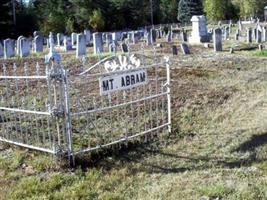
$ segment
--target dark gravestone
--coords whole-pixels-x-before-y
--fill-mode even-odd
[[[177,46],[173,45],[172,48],[172,54],[174,55],[178,55],[178,51]]]
[[[252,29],[250,28],[248,29],[247,30],[247,43],[252,43]]]
[[[182,31],[181,34],[181,38],[182,42],[187,42],[187,33],[184,31]]]
[[[123,53],[127,53],[128,52],[128,48],[127,44],[123,43],[122,42],[121,47]]]
[[[184,55],[190,54],[190,51],[188,45],[186,43],[182,43],[180,46],[182,51]]]

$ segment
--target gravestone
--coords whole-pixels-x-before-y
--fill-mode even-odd
[[[91,43],[91,34],[90,30],[84,30],[84,34],[86,38],[86,43],[87,45]]]
[[[182,31],[180,35],[181,35],[181,38],[182,42],[187,42],[187,33],[184,31]]]
[[[180,46],[182,51],[184,55],[190,54],[190,51],[188,45],[186,43],[182,43]]]
[[[214,50],[215,52],[220,51],[222,51],[222,30],[219,28],[218,28],[214,30],[213,38]]]
[[[135,44],[136,44],[138,40],[137,37],[137,32],[136,34],[133,30],[131,37],[132,35],[132,43]]]
[[[267,41],[267,28],[265,27],[263,27],[262,30],[262,41],[265,42]]]
[[[249,28],[247,30],[247,43],[252,43],[252,30],[253,29]]]
[[[256,43],[261,43],[262,41],[262,31],[261,27],[258,27],[257,30],[257,36]]]
[[[72,33],[71,36],[72,43],[72,47],[74,47],[76,45],[77,39],[77,33]]]
[[[57,33],[57,46],[61,46],[63,43],[64,35],[60,33]]]
[[[241,31],[243,30],[243,25],[240,19],[238,22],[238,30]]]
[[[97,54],[103,52],[103,46],[102,33],[96,32],[97,33],[93,33],[93,44],[94,54]]]
[[[33,34],[34,37],[39,36],[37,35],[42,36],[42,33],[39,31],[34,31]]]
[[[166,36],[166,42],[168,42],[168,43],[172,41],[172,36],[171,31],[168,31],[167,35]]]
[[[173,45],[172,48],[172,54],[174,55],[178,55],[178,51],[177,46]]]
[[[21,50],[20,45],[20,41],[23,37],[24,39],[24,36],[19,36],[16,42],[16,53],[19,57],[20,53],[20,48]]]
[[[152,38],[151,33],[152,32],[148,31],[145,33],[145,39],[146,45],[151,45],[152,43]]]
[[[210,39],[207,32],[206,20],[205,16],[201,15],[199,16],[194,16],[191,18],[192,26],[192,30],[191,37],[189,37],[189,42],[192,43],[197,44],[205,42],[209,42],[210,40]]]
[[[10,39],[6,39],[5,41],[4,39],[4,57],[5,59],[15,56],[15,44],[14,40]]]
[[[254,28],[253,31],[253,37],[256,42],[257,39],[257,28]]]
[[[112,53],[117,53],[117,46],[114,40],[109,46],[109,52]]]
[[[19,44],[20,50],[19,52],[21,53],[19,55],[21,58],[29,56],[30,52],[30,44],[28,39],[26,38],[21,38],[20,41],[20,46]]]
[[[230,33],[229,32],[229,27],[226,26],[224,29],[224,40],[228,40],[229,38]]]
[[[72,42],[70,37],[64,36],[63,43],[63,50],[66,52],[70,50],[72,50]]]
[[[2,41],[0,41],[0,57],[3,57],[4,55],[4,49]]]
[[[76,42],[77,40],[76,54],[76,58],[80,58],[78,57],[82,56],[86,55],[86,36],[83,34],[77,34],[77,38]]]
[[[261,52],[263,49],[263,45],[261,44],[259,44],[258,47]]]
[[[43,52],[43,38],[40,36],[38,35],[34,38],[33,43],[33,52],[36,53]]]
[[[121,49],[123,53],[127,53],[128,51],[128,45],[126,43],[122,43],[121,45]]]
[[[157,42],[156,41],[157,35],[156,34],[156,30],[155,29],[152,29],[150,30],[151,34],[151,38],[152,36],[151,41],[153,43]]]
[[[112,35],[109,33],[107,33],[106,36],[106,46],[109,47],[109,44],[112,43]]]

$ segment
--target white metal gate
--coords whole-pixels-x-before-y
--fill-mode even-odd
[[[136,54],[110,56],[100,61],[82,73],[68,75],[60,63],[54,63],[45,67],[24,65],[24,67],[17,68],[15,64],[13,67],[3,65],[0,73],[0,141],[54,154],[67,154],[70,158],[81,153],[89,152],[116,144],[120,144],[129,140],[141,140],[142,136],[158,134],[164,131],[171,131],[171,108],[170,85],[170,71],[168,58],[148,57]]]
[[[100,61],[78,76],[71,76],[69,80],[70,87],[69,92],[71,99],[71,121],[72,131],[73,153],[75,155],[80,153],[92,151],[97,149],[124,142],[133,139],[139,140],[143,136],[149,134],[158,134],[165,130],[171,131],[170,72],[168,58],[151,58],[136,54],[127,55],[111,56]]]

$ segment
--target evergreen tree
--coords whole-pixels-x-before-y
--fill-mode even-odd
[[[11,33],[13,23],[12,20],[12,9],[10,0],[1,0],[0,7],[0,31],[0,38],[3,38],[8,36],[8,33],[10,34],[10,31]],[[9,38],[10,36],[9,34]]]
[[[182,24],[189,22],[191,18],[189,4],[189,0],[180,0],[178,6],[178,14],[177,18],[179,22],[184,23]]]

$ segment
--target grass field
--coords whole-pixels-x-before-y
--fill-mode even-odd
[[[148,144],[133,144],[113,154],[108,154],[104,157],[96,156],[93,162],[84,162],[74,170],[60,166],[51,156],[28,150],[15,148],[2,144],[0,148],[0,199],[145,199],[233,199],[262,200],[267,199],[267,60],[264,56],[266,54],[254,51],[229,53],[228,52],[214,53],[209,49],[194,47],[191,55],[183,56],[179,51],[179,56],[172,58],[171,70],[172,88],[172,113],[173,131],[171,135],[163,135],[157,140]]]

